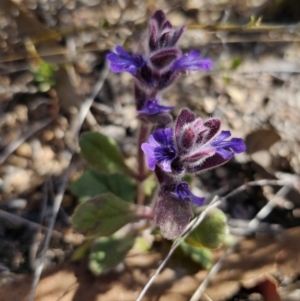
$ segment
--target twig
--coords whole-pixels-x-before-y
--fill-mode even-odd
[[[49,246],[51,235],[50,235],[53,230],[57,216],[63,197],[68,180],[68,177],[70,169],[70,164],[74,153],[75,152],[71,150],[69,160],[69,167],[66,171],[64,176],[62,180],[62,183],[58,192],[54,199],[53,208],[53,212],[47,234],[46,235],[41,257],[40,261],[36,269],[33,281],[31,293],[29,301],[33,301],[34,299],[36,288],[40,278],[44,266],[45,256]],[[93,88],[90,96],[84,100],[78,113],[78,119],[74,128],[74,133],[75,141],[78,141],[79,132],[84,120],[86,117],[95,98],[98,94],[103,86],[105,80],[108,74],[108,69],[106,65],[105,68],[98,80],[95,84]]]
[[[224,261],[229,254],[234,251],[241,241],[241,236],[235,240],[235,241],[224,253],[221,257],[209,272],[207,276],[195,292],[189,301],[198,301],[201,297],[208,285],[211,279],[217,274],[221,267]],[[257,227],[261,220],[267,217],[272,210],[276,206],[276,202],[274,201],[275,197],[281,196],[282,197],[286,195],[291,189],[291,186],[286,185],[281,188],[276,194],[257,214],[248,224],[249,228],[250,228],[254,231]]]
[[[46,207],[48,202],[49,196],[48,189],[49,183],[49,179],[51,178],[49,178],[44,182],[43,187],[43,198],[41,204],[41,210],[39,218],[40,228],[37,232],[39,234],[42,230],[42,225],[46,212]],[[33,244],[30,249],[29,256],[29,260],[31,268],[35,270],[35,274],[37,272],[36,267],[38,263],[35,259],[36,259],[38,250],[40,246],[40,241],[38,240],[36,240]],[[30,289],[34,290],[34,283],[32,283],[32,288]],[[48,228],[45,227],[47,231],[48,231]]]
[[[206,294],[204,294],[204,296],[207,300],[208,301],[214,301]]]
[[[39,224],[32,222],[26,219],[19,216],[0,209],[0,220],[2,221],[6,221],[13,225],[20,227],[25,226],[33,229],[38,231],[41,230],[44,232],[48,231],[48,228]],[[62,235],[60,232],[53,230],[51,233],[52,236],[60,238]]]
[[[137,186],[137,204],[142,205],[143,205],[145,196],[144,189],[144,185],[143,181],[145,177],[146,172],[145,157],[144,153],[141,147],[142,143],[146,141],[150,129],[149,124],[143,121],[140,121],[140,125],[138,141],[138,155],[137,153],[138,159],[138,175],[140,180],[138,181]]]
[[[282,32],[294,33],[298,33],[299,31],[299,27],[300,27],[298,23],[293,25],[275,25],[259,24],[256,22],[252,24],[247,24],[243,26],[232,24],[216,24],[212,25],[202,24],[190,24],[186,27],[191,30],[203,30],[215,32],[217,31],[234,32],[251,33],[252,32],[261,33],[273,31]]]
[[[229,193],[225,196],[220,199],[223,201],[239,193],[244,190],[249,186],[263,186],[267,185],[278,186],[282,186],[289,185],[293,184],[293,181],[289,180],[275,180],[261,179],[263,180],[252,181],[245,184],[235,189]]]
[[[109,69],[107,64],[105,64],[104,69],[98,80],[93,87],[91,94],[88,98],[86,98],[81,107],[78,115],[77,134],[78,135],[83,122],[87,115],[92,105],[94,100],[97,96],[102,88],[107,77],[109,73]]]
[[[26,140],[36,132],[45,127],[53,120],[50,118],[48,118],[44,120],[37,123],[33,125],[24,133],[16,140],[10,143],[3,151],[3,152],[0,157],[0,164],[3,164],[5,161],[9,156],[12,153]]]
[[[221,267],[224,261],[229,254],[235,250],[235,249],[238,245],[240,241],[240,238],[238,238],[224,253],[221,257],[211,269],[208,274],[204,281],[201,284],[195,292],[190,300],[191,301],[195,301],[199,300],[207,287],[211,279],[217,274]]]
[[[151,277],[137,298],[136,301],[141,301],[145,294],[152,284],[155,279],[159,274],[162,269],[163,269],[165,265],[182,241],[184,241],[189,234],[202,222],[209,210],[210,210],[215,207],[217,207],[220,203],[220,201],[218,201],[218,197],[215,197],[214,199],[202,213],[197,217],[190,222],[186,230],[182,236],[176,240],[174,242],[169,252],[158,268],[157,268],[155,272]]]
[[[53,211],[50,224],[45,238],[44,247],[42,251],[42,255],[39,263],[36,269],[35,268],[35,273],[32,285],[32,288],[30,296],[29,301],[34,301],[34,299],[36,288],[38,283],[43,269],[46,256],[46,252],[48,249],[51,237],[51,233],[53,230],[59,210],[63,197],[68,180],[69,169],[68,169],[65,174],[63,178],[63,180],[58,193],[54,198]]]

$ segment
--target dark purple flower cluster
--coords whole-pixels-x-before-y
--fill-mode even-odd
[[[166,117],[166,113],[174,107],[165,106],[161,105],[158,95],[161,91],[172,85],[182,72],[189,70],[207,70],[211,68],[212,62],[208,59],[201,59],[199,51],[193,51],[184,55],[176,45],[186,28],[183,26],[175,30],[162,11],[156,11],[149,22],[147,44],[144,48],[143,53],[137,54],[129,54],[120,46],[116,47],[115,53],[108,53],[107,58],[110,63],[110,67],[113,72],[130,72],[135,78],[135,96],[137,109],[141,115],[142,118],[152,123],[159,123],[163,118],[153,118],[153,116],[162,114]],[[165,119],[162,124],[166,124]],[[149,119],[148,115],[152,115]]]
[[[220,131],[221,124],[221,120],[217,118],[212,118],[205,121],[195,116],[192,112],[187,109],[183,109],[175,122],[174,129],[170,127],[162,129],[158,129],[149,136],[148,142],[143,143],[141,147],[146,156],[147,162],[149,169],[154,170],[161,187],[159,194],[155,217],[157,223],[165,237],[171,239],[181,234],[185,228],[191,217],[191,203],[197,206],[203,205],[205,199],[196,196],[191,192],[187,183],[181,181],[182,176],[186,173],[197,173],[214,168],[223,164],[230,160],[235,154],[245,151],[245,145],[243,140],[239,138],[234,138],[228,139],[231,135],[230,131]],[[164,212],[167,207],[169,212]]]
[[[166,172],[170,172],[175,175],[185,173],[197,173],[214,168],[225,163],[233,157],[234,153],[240,153],[245,151],[245,145],[243,140],[239,138],[234,138],[227,140],[231,135],[230,131],[222,131],[219,133],[221,124],[221,120],[217,118],[211,118],[204,122],[201,118],[196,118],[195,114],[184,108],[179,115],[173,128],[157,129],[149,138],[148,143],[143,143],[142,147],[147,159],[148,167],[153,171],[157,164]]]
[[[174,107],[162,105],[159,96],[163,90],[173,84],[180,74],[189,70],[209,70],[213,64],[210,59],[202,59],[198,51],[191,51],[184,55],[176,45],[184,31],[184,26],[174,29],[162,11],[156,11],[149,22],[147,43],[142,54],[129,54],[120,46],[116,47],[115,53],[108,53],[107,58],[110,63],[110,67],[113,72],[128,72],[135,77],[135,96],[137,110],[141,119],[150,124],[158,124],[158,128],[148,137],[148,142],[141,143],[141,147],[146,157],[147,164],[150,170],[154,170],[160,186],[158,197],[155,209],[155,221],[166,238],[171,239],[180,235],[184,230],[193,214],[191,204],[198,205],[203,205],[204,199],[193,194],[190,190],[188,183],[181,180],[185,173],[198,173],[222,165],[232,158],[235,153],[242,153],[245,149],[245,145],[242,139],[236,138],[228,139],[232,134],[228,131],[220,131],[221,119],[213,118],[204,121],[187,109],[183,109],[176,120],[174,127],[167,127],[172,121],[172,116],[168,113]],[[143,137],[145,142],[147,137]]]

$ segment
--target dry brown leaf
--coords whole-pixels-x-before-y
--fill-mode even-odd
[[[259,282],[256,286],[259,293],[263,296],[264,300],[265,301],[282,301],[282,300],[277,289],[278,285],[275,279],[271,277],[268,276],[265,280]]]
[[[271,129],[261,129],[251,133],[246,136],[245,140],[247,148],[247,153],[249,154],[253,154],[256,152],[264,150],[268,150],[272,145],[281,139],[279,135],[275,130]]]

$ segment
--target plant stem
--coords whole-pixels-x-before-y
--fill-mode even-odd
[[[142,143],[144,143],[147,139],[149,132],[150,127],[149,124],[143,121],[140,121],[140,126],[138,140],[138,172],[139,180],[137,186],[137,204],[142,205],[144,204],[145,195],[144,190],[144,183],[143,183],[146,177],[146,173],[147,171],[145,163],[145,158],[143,150],[141,148]]]

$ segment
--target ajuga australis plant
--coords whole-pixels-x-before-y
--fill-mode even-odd
[[[212,66],[212,60],[202,57],[199,51],[193,50],[184,54],[178,46],[179,41],[185,30],[185,26],[174,29],[163,11],[156,11],[149,21],[147,36],[140,44],[136,53],[130,53],[121,46],[116,46],[113,52],[108,53],[107,58],[111,71],[116,73],[127,72],[133,76],[135,104],[140,124],[138,139],[138,171],[131,170],[124,162],[122,155],[114,141],[99,133],[84,133],[80,140],[81,151],[85,159],[99,171],[92,170],[84,175],[87,180],[80,179],[74,184],[72,190],[80,196],[87,198],[77,208],[73,217],[73,222],[75,229],[90,237],[115,235],[114,233],[125,225],[144,219],[154,221],[166,239],[174,239],[182,234],[193,215],[193,206],[202,206],[205,198],[193,194],[184,178],[186,174],[197,174],[219,166],[230,160],[235,154],[245,151],[245,145],[243,140],[239,138],[232,138],[230,131],[221,130],[221,121],[218,117],[205,120],[197,116],[187,108],[182,109],[175,122],[170,112],[173,108],[163,97],[163,91],[173,85],[180,76],[188,71],[208,71]],[[142,184],[149,175],[149,170],[154,171],[158,185],[158,191],[150,207],[144,205],[144,192]],[[116,190],[114,181],[120,176],[124,178],[122,189]],[[93,193],[89,193],[87,188],[92,182],[99,183],[105,188],[93,188]],[[132,178],[137,182],[137,193],[132,193],[129,202],[126,198],[135,186]],[[194,240],[202,235],[194,236]],[[132,203],[134,198],[137,204]],[[82,190],[86,191],[84,196]]]

